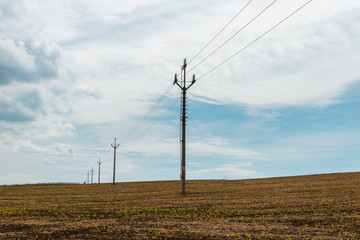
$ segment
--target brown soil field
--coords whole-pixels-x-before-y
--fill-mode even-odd
[[[360,173],[332,174],[246,180],[201,180],[187,181],[187,191],[185,195],[180,194],[181,181],[145,182],[106,184],[40,185],[0,186],[0,239],[360,239]]]

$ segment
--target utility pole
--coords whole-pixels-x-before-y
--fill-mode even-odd
[[[113,185],[115,185],[115,170],[116,156],[116,150],[118,146],[119,148],[119,144],[116,144],[116,137],[115,139],[114,146],[112,143],[111,145],[114,149],[114,161],[113,176]]]
[[[87,175],[87,185],[89,182],[89,176],[90,172],[88,170]]]
[[[100,184],[100,166],[102,162],[101,160],[100,162],[100,158],[99,156],[99,161],[97,161],[98,165],[99,165],[98,170],[98,184]]]
[[[186,91],[196,82],[195,75],[194,73],[192,80],[193,81],[186,81],[186,68],[187,66],[186,59],[184,59],[184,63],[182,67],[183,79],[180,79],[180,84],[178,83],[177,74],[175,74],[175,78],[174,83],[178,85],[182,91],[182,103],[181,124],[182,130],[180,142],[181,142],[181,173],[180,175],[182,183],[182,187],[181,190],[182,194],[185,194],[185,190],[186,168],[185,169],[186,162],[186,118],[187,120],[186,113]],[[191,83],[187,86],[188,85],[186,84],[190,82]]]
[[[91,184],[93,184],[93,175],[94,169],[93,167],[90,169],[91,173]]]

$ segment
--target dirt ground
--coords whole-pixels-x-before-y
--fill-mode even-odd
[[[179,181],[149,182],[106,184],[40,185],[0,186],[0,239],[324,239],[360,239],[360,173],[333,174],[264,179],[242,180],[187,181],[187,194],[180,194],[181,185]]]

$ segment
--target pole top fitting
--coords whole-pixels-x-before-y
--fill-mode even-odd
[[[116,139],[115,137],[114,145],[112,144],[110,145],[114,148],[120,147],[119,146],[119,144],[116,145]]]
[[[175,72],[175,75],[173,84],[174,86],[177,82],[177,74]]]
[[[187,62],[185,57],[183,67],[182,66],[183,70],[187,65]]]

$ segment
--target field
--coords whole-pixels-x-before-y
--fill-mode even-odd
[[[106,184],[0,186],[0,239],[360,239],[360,173],[333,174],[233,181],[229,180],[199,181],[187,181],[187,194],[180,195],[180,181],[149,182]]]

